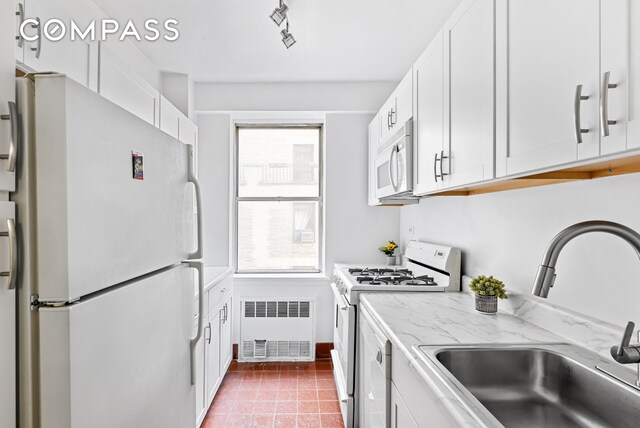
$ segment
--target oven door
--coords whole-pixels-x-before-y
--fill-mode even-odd
[[[334,349],[332,357],[334,360],[334,374],[337,378],[337,386],[340,390],[341,386],[344,391],[338,391],[340,396],[352,396],[354,392],[355,374],[355,351],[356,307],[349,304],[345,297],[339,292],[335,284],[331,284],[334,296]]]

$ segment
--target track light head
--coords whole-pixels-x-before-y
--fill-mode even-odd
[[[282,40],[286,48],[288,49],[293,45],[297,42],[296,41],[293,35],[289,32],[287,27],[287,29],[283,29],[281,32],[282,38]]]
[[[286,15],[288,10],[288,6],[281,1],[280,6],[276,8],[270,16],[270,17],[277,26],[279,26],[283,23],[287,16]]]

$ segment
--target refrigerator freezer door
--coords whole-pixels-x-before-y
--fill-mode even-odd
[[[190,381],[190,339],[193,328],[193,301],[192,288],[194,271],[184,266],[178,266],[121,286],[81,302],[63,308],[39,309],[41,417],[42,428],[185,427],[195,427],[195,390]]]
[[[41,301],[69,301],[184,260],[194,251],[193,188],[188,182],[188,158],[187,146],[81,85],[61,75],[35,75],[35,141],[29,142],[36,147],[38,258],[39,283],[37,292]]]

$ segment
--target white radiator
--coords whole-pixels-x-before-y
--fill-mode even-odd
[[[309,299],[301,300],[282,300],[261,298],[241,300],[240,344],[239,355],[239,361],[311,361],[315,359],[314,316],[314,301]]]

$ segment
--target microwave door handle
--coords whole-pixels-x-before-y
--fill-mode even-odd
[[[393,176],[392,169],[391,164],[392,166],[393,157],[397,150],[397,146],[395,146],[391,148],[391,149],[389,157],[389,167],[388,169],[390,182],[394,192],[397,192],[397,184]],[[396,168],[396,174],[398,169],[399,168]]]

